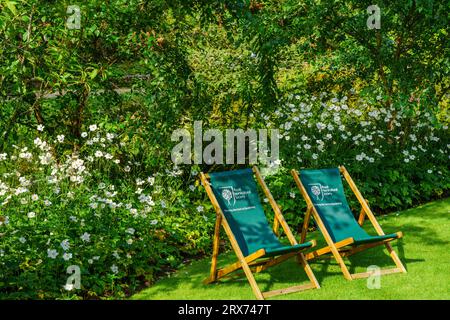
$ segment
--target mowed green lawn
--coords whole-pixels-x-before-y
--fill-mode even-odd
[[[368,289],[366,279],[348,281],[344,279],[335,261],[328,259],[309,262],[322,288],[273,297],[272,299],[450,299],[450,198],[410,209],[378,218],[386,234],[402,230],[405,238],[391,242],[407,269],[407,274],[389,274],[381,277],[381,287],[377,289]],[[181,269],[170,277],[162,279],[152,286],[133,296],[133,299],[255,299],[246,279],[241,272],[241,277],[224,280],[214,284],[204,285],[201,281],[209,275],[210,259],[204,258]],[[305,273],[293,258],[280,265],[271,268],[255,276],[262,291],[272,290],[295,285],[307,281]],[[377,265],[382,268],[391,268],[395,266],[383,245],[352,256],[345,260],[351,272],[364,272],[369,265]],[[233,252],[219,254],[219,267],[236,260]],[[308,239],[317,239],[319,246],[325,244],[321,235],[318,231],[309,234]],[[370,233],[375,234],[367,220],[364,226]]]

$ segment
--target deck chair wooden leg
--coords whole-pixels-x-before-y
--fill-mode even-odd
[[[214,235],[213,242],[213,252],[211,265],[210,272],[210,277],[205,280],[204,283],[211,283],[216,281],[217,279],[217,259],[219,251],[220,237],[221,217],[219,214],[216,219]]]
[[[399,270],[403,273],[407,273],[406,269],[399,258],[397,254],[393,249],[390,243],[386,243],[385,245],[391,257]]]
[[[344,276],[346,280],[352,280],[352,277],[342,257],[339,253],[335,246],[331,246],[331,251],[335,259],[339,265]]]
[[[241,267],[245,274],[249,282],[253,292],[258,300],[264,300],[264,296],[258,286],[251,270],[246,260],[230,227],[226,219],[222,217],[222,224],[226,233],[230,240],[232,247],[236,254],[240,263],[241,263]]]
[[[240,266],[244,272],[248,280],[253,292],[258,300],[264,300],[264,296],[258,286],[251,270],[232,232],[226,220],[222,220],[222,224],[230,240],[232,247],[234,251],[237,256],[240,263]]]
[[[310,218],[312,208],[308,206],[304,219],[303,227],[302,229],[300,243],[304,243],[306,239],[306,234],[308,229]]]
[[[276,236],[279,236],[279,228],[280,224],[276,216],[274,218],[273,227],[273,231]]]
[[[253,292],[258,300],[264,300],[264,297],[262,293],[257,284],[252,272],[244,258],[241,261],[242,268],[249,282]]]
[[[306,273],[310,281],[313,285],[316,288],[320,288],[319,282],[317,280],[310,266],[307,262],[303,254],[301,253],[299,253],[297,257],[298,257],[298,261],[302,266]]]
[[[365,213],[364,209],[361,209],[358,219],[358,223],[361,227],[363,225],[365,217]]]

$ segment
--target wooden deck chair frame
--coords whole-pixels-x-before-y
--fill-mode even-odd
[[[284,254],[274,257],[266,258],[261,261],[256,261],[266,254],[264,248],[246,256],[244,256],[211,188],[209,180],[209,174],[200,173],[202,185],[204,186],[208,196],[212,203],[216,213],[216,220],[214,232],[212,261],[210,271],[210,276],[204,280],[205,284],[213,283],[235,271],[242,269],[249,282],[253,292],[258,300],[262,300],[273,296],[316,288],[321,288],[302,252],[297,251]],[[296,255],[298,260],[305,271],[311,283],[271,291],[262,292],[258,286],[252,272],[258,273],[270,267],[278,264]],[[274,233],[278,235],[280,225],[286,234],[291,244],[296,246],[297,242],[292,233],[270,191],[266,185],[257,167],[255,165],[252,169],[256,177],[259,184],[262,188],[266,197],[267,197],[275,214],[273,228]],[[217,270],[217,260],[219,252],[219,234],[222,225],[230,241],[233,249],[239,261]],[[313,244],[312,247],[317,243],[312,239]]]
[[[345,278],[349,280],[362,278],[366,278],[374,274],[373,272],[366,272],[351,274],[344,262],[343,258],[376,246],[385,245],[397,268],[385,269],[380,270],[378,274],[405,273],[407,272],[401,261],[389,242],[400,238],[404,235],[400,232],[397,232],[397,238],[380,241],[372,243],[349,247],[354,243],[354,239],[350,237],[335,243],[332,239],[323,222],[312,202],[295,169],[291,169],[291,173],[299,189],[307,204],[307,208],[302,229],[300,244],[305,241],[311,213],[327,243],[327,246],[309,253],[305,257],[308,261],[319,257],[323,255],[331,253],[339,265]],[[344,166],[339,166],[339,170],[349,185],[362,207],[358,219],[358,223],[361,227],[366,216],[367,216],[379,236],[385,234],[370,208],[366,199],[364,199],[353,180]]]

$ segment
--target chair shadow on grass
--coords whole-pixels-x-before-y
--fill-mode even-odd
[[[382,269],[387,268],[392,268],[396,267],[395,263],[390,256],[384,244],[379,246],[375,247],[348,257],[346,260],[350,263],[349,270],[351,274],[358,272],[365,272],[369,266],[376,266]],[[391,244],[394,250],[398,255],[403,265],[408,271],[408,263],[424,262],[424,259],[412,259],[405,256],[404,244],[403,239],[398,239],[398,240],[391,242]]]

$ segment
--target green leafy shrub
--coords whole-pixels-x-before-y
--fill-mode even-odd
[[[287,210],[293,212],[292,224],[297,225],[303,220],[298,212],[304,212],[304,206],[298,206],[300,196],[289,172],[290,169],[335,167],[339,165],[345,165],[360,189],[376,212],[386,212],[409,207],[448,194],[450,178],[448,169],[449,147],[448,125],[439,123],[432,111],[424,110],[413,104],[403,109],[385,108],[380,95],[373,103],[355,94],[341,95],[321,93],[317,96],[299,95],[288,95],[276,111],[270,114],[262,114],[260,121],[265,121],[270,126],[282,129],[280,142],[282,166],[280,173],[268,179],[275,195],[282,199],[279,203]],[[355,199],[347,189],[351,205],[355,210],[360,207]],[[294,194],[288,191],[295,190]]]
[[[50,146],[41,135],[34,140],[34,145],[29,147],[16,147],[16,152],[8,155],[2,154],[2,176],[0,184],[0,214],[2,218],[0,228],[0,250],[1,262],[0,283],[2,294],[12,298],[40,298],[73,297],[95,298],[105,296],[122,296],[134,290],[145,282],[151,283],[156,275],[179,265],[185,256],[202,253],[209,244],[209,232],[213,219],[198,201],[189,201],[200,197],[199,187],[192,184],[187,190],[183,190],[184,183],[179,176],[184,173],[176,168],[168,172],[147,174],[139,169],[139,163],[130,161],[120,151],[127,148],[127,144],[118,140],[116,135],[100,131],[95,124],[82,134],[85,140],[83,146],[77,153],[67,154],[59,159],[53,156],[55,149],[63,148],[64,136],[60,135]],[[66,272],[67,266],[78,265],[81,270],[81,288],[75,295],[64,287],[69,276]],[[138,173],[142,174],[141,178],[132,179]],[[189,180],[194,183],[194,176]]]

